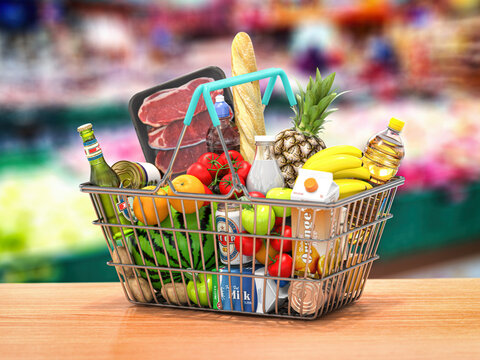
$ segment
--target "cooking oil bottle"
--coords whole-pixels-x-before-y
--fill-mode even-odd
[[[371,175],[371,179],[370,181],[376,184],[384,184],[394,176],[396,175],[400,163],[404,156],[404,146],[401,138],[400,133],[404,126],[404,122],[392,117],[389,123],[387,129],[373,136],[368,142],[364,151],[363,162],[364,166],[368,169]]]

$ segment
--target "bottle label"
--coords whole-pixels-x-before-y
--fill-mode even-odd
[[[88,160],[91,161],[95,160],[101,157],[102,155],[102,151],[96,139],[85,142],[84,143],[84,149]]]
[[[133,198],[131,197],[118,196],[116,204],[117,212],[122,216],[129,222],[131,221],[136,222],[137,220],[133,212]],[[128,208],[130,208],[130,212],[129,210]],[[130,215],[131,213],[132,217]]]

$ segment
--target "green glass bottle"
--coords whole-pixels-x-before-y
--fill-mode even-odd
[[[120,187],[120,180],[118,176],[106,162],[101,149],[96,139],[93,131],[92,124],[88,123],[76,128],[82,138],[86,156],[90,164],[90,184],[103,187]],[[101,194],[99,197],[108,222],[113,224],[118,223],[114,208],[111,203],[117,204],[118,202],[117,196],[113,195],[111,199],[109,194]],[[109,227],[114,239],[118,239],[122,237],[121,231],[119,227]],[[130,222],[123,216],[117,212],[118,217],[123,225],[130,225]],[[133,231],[130,229],[123,228],[125,236]]]

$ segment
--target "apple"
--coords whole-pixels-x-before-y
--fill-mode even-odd
[[[277,187],[279,188],[273,188],[268,191],[266,195],[266,198],[285,200],[290,200],[291,198],[292,189],[290,188],[283,188]],[[284,207],[280,206],[273,206],[273,209],[277,217],[283,217],[284,215]],[[291,215],[291,208],[287,207],[289,208],[286,208],[285,216],[287,217]]]
[[[265,235],[273,229],[275,221],[275,214],[273,210],[270,206],[264,205],[257,205],[255,210],[253,206],[249,205],[244,205],[241,215],[242,219],[242,224],[244,228],[248,233],[258,235]]]

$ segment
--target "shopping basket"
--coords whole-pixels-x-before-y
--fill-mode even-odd
[[[219,121],[210,96],[211,91],[263,79],[270,78],[261,103],[267,106],[277,78],[281,78],[290,105],[295,107],[296,101],[286,75],[281,69],[268,69],[203,84],[194,91],[184,122],[184,126],[168,168],[156,190],[144,190],[100,187],[85,183],[80,186],[81,191],[89,194],[97,216],[93,224],[101,227],[112,258],[107,264],[115,267],[125,295],[129,301],[136,304],[303,319],[314,319],[353,302],[361,296],[373,262],[378,259],[377,250],[386,221],[392,217],[390,210],[398,187],[404,183],[404,178],[397,177],[384,184],[345,199],[329,204],[250,197],[234,171],[219,125]],[[269,273],[266,266],[255,260],[248,264],[233,265],[229,255],[225,265],[220,260],[217,243],[221,240],[232,246],[234,239],[215,227],[215,213],[219,204],[224,204],[227,222],[236,210],[247,204],[254,208],[254,229],[257,229],[257,211],[262,205],[283,207],[285,214],[288,208],[310,211],[314,214],[323,214],[323,225],[328,235],[319,239],[309,239],[301,237],[286,237],[270,231],[262,237],[268,250],[273,239],[299,241],[306,243],[306,264],[314,261],[313,243],[324,243],[325,252],[318,264],[318,274],[313,278],[295,271],[296,245],[292,250],[293,262],[289,278]],[[228,195],[207,195],[176,192],[171,180],[171,172],[186,130],[190,123],[200,95],[204,98],[211,119],[218,132],[233,178],[233,185]],[[169,205],[167,218],[161,221],[154,205],[158,225],[147,225],[134,221],[132,210],[127,207],[130,223],[120,225],[119,214],[115,213],[116,222],[108,221],[102,200],[114,209],[118,199],[127,199],[141,196],[144,200],[139,202],[144,219],[144,201],[151,201],[153,206],[155,199],[180,200],[183,209],[186,200],[201,204],[209,203],[189,214],[174,211]],[[168,184],[173,191],[174,195],[156,195],[157,189]],[[243,191],[247,200],[229,199],[234,191]],[[267,228],[275,221],[269,211]],[[243,259],[243,243],[240,241],[239,257]],[[286,225],[285,215],[281,226],[283,235]],[[295,225],[292,217],[292,227],[301,225],[299,216]],[[310,226],[315,227],[317,217],[313,216]],[[121,230],[113,237],[112,227]],[[280,269],[284,244],[280,248]],[[269,264],[267,250],[263,262]],[[202,298],[202,291],[213,294]],[[186,294],[193,291],[193,299]],[[242,216],[239,220],[242,229]]]

